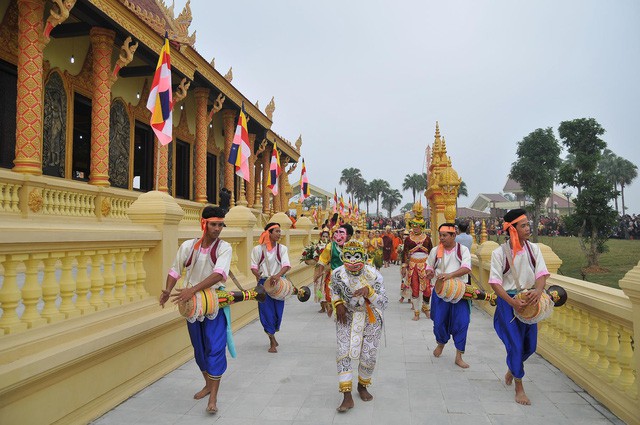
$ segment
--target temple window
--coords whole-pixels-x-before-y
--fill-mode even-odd
[[[75,92],[74,97],[73,124],[72,175],[72,179],[85,181],[89,181],[91,150],[91,100]]]
[[[217,176],[217,156],[211,153],[207,153],[207,199],[209,203],[216,204],[218,203],[217,197],[218,195],[216,178]]]
[[[0,60],[0,93],[2,93],[0,104],[0,167],[5,168],[13,168],[13,161],[15,158],[16,128],[16,110],[17,88],[17,70],[16,66]]]
[[[134,164],[132,188],[138,190],[146,192],[153,189],[154,181],[154,177],[153,173],[154,167],[154,137],[150,126],[137,121],[136,120],[134,134]]]
[[[176,147],[175,172],[176,179],[175,184],[175,197],[185,199],[190,199],[190,176],[191,166],[190,168],[191,161],[190,154],[191,150],[189,144],[180,140],[176,140]]]

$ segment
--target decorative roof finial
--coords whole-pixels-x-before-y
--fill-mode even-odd
[[[232,67],[230,67],[228,72],[225,74],[224,78],[229,82],[231,82],[233,79]]]
[[[273,114],[275,110],[276,106],[275,105],[274,97],[272,95],[272,98],[268,104],[265,109],[265,113],[269,120],[273,121]]]

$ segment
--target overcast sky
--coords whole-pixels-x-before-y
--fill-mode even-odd
[[[197,31],[196,49],[207,59],[215,57],[216,67],[223,75],[233,66],[233,85],[263,110],[273,95],[276,99],[273,130],[293,143],[301,133],[303,137],[302,155],[305,159],[310,182],[332,192],[344,167],[358,167],[367,181],[381,178],[400,191],[405,174],[424,172],[424,148],[434,140],[435,124],[438,120],[454,167],[468,186],[469,198],[461,198],[460,206],[468,206],[479,193],[501,193],[515,155],[517,142],[537,128],[551,127],[556,131],[561,121],[592,116],[607,130],[603,137],[612,151],[640,166],[637,129],[640,118],[640,1],[534,1],[330,0],[318,1],[290,0],[214,2],[193,0],[191,6],[194,18],[190,28]],[[640,213],[640,177],[624,193],[630,213]],[[175,9],[177,15],[186,2],[178,0]],[[411,192],[405,192],[403,203],[411,201]],[[299,177],[300,165],[293,176]]]

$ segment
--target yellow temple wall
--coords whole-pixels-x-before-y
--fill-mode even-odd
[[[52,38],[45,51],[45,60],[49,61],[51,68],[59,68],[68,72],[69,74],[74,76],[80,73],[88,53],[90,44],[90,40],[89,36],[79,36],[72,39],[58,39]],[[74,63],[69,62],[72,55],[74,56]]]
[[[191,201],[177,201],[162,192],[138,193],[43,176],[20,175],[0,168],[0,305],[3,309],[0,326],[0,423],[86,423],[102,414],[190,359],[193,354],[183,320],[174,306],[159,307],[157,298],[181,241],[200,236],[199,217],[202,205]],[[255,286],[255,279],[249,270],[249,255],[261,232],[257,226],[270,219],[244,207],[234,207],[229,214],[231,225],[223,230],[222,237],[233,246],[232,270],[245,289]],[[297,229],[284,229],[283,235],[289,247],[293,267],[287,276],[298,286],[311,282],[313,269],[298,261],[303,247],[318,232],[303,224]],[[237,329],[257,318],[257,305],[254,301],[232,305],[233,328]],[[237,289],[229,278],[226,288]]]

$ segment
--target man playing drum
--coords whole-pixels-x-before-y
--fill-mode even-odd
[[[359,360],[357,392],[363,401],[371,401],[373,397],[366,388],[371,384],[371,377],[376,363],[383,326],[383,311],[388,303],[381,274],[372,266],[366,265],[367,256],[362,244],[353,240],[344,244],[341,256],[344,264],[332,272],[330,289],[332,302],[335,311],[337,344],[337,366],[339,382],[339,390],[343,395],[343,400],[337,411],[343,413],[355,406],[352,396],[353,363]]]
[[[274,287],[291,267],[287,247],[278,243],[281,236],[281,229],[279,223],[267,223],[259,240],[259,245],[255,246],[251,253],[251,270],[259,285],[264,285],[267,292],[266,300],[258,305],[259,315],[262,326],[269,338],[270,346],[267,352],[276,353],[278,344],[274,334],[279,331],[284,311],[284,300],[275,299],[268,295],[269,286]]]
[[[462,368],[470,367],[461,357],[465,350],[468,329],[470,321],[470,302],[464,301],[453,303],[444,301],[436,295],[431,297],[431,318],[433,322],[433,329],[437,344],[433,352],[434,357],[440,357],[446,344],[451,336],[456,348],[455,364]],[[455,225],[451,223],[444,223],[438,228],[440,244],[432,249],[427,260],[427,272],[435,285],[439,280],[444,282],[450,279],[463,278],[461,283],[466,283],[467,279],[462,277],[471,272],[471,259],[469,249],[455,242],[456,232]]]
[[[230,244],[218,238],[224,226],[225,211],[218,207],[207,206],[202,210],[201,226],[203,233],[202,238],[185,241],[180,247],[166,280],[166,288],[161,293],[159,302],[162,308],[170,297],[175,304],[183,303],[191,299],[198,291],[208,288],[223,289],[228,275],[232,256],[232,249]],[[205,387],[194,395],[194,399],[201,399],[209,395],[208,404],[206,410],[210,413],[217,413],[217,396],[221,377],[226,370],[227,364],[225,349],[228,343],[231,356],[236,357],[231,336],[231,324],[229,308],[225,307],[220,315],[217,310],[214,314],[190,319],[186,323],[194,351],[194,357],[205,379]],[[186,272],[184,288],[179,288],[172,294],[170,294],[185,268]]]
[[[538,246],[528,241],[531,233],[529,221],[524,209],[516,209],[506,212],[503,229],[508,237],[507,242],[492,252],[489,282],[498,296],[496,310],[494,316],[494,327],[498,336],[504,343],[507,354],[506,360],[508,368],[505,378],[506,385],[510,385],[515,379],[515,401],[526,406],[531,404],[523,388],[522,379],[524,375],[524,361],[536,351],[537,337],[537,324],[525,324],[514,317],[514,310],[521,312],[529,305],[537,304],[546,285],[546,280],[549,275],[544,259]],[[524,294],[524,299],[513,298],[518,291],[522,289],[532,289]]]

